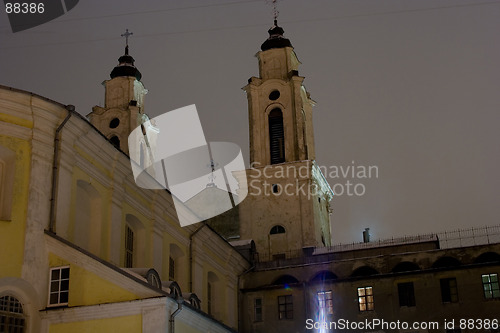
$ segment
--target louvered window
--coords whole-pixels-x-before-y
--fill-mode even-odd
[[[285,161],[285,152],[284,135],[283,116],[282,111],[278,108],[274,108],[269,114],[269,130],[270,146],[270,150],[271,164],[281,163]]]

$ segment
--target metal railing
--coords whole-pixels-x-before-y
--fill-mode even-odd
[[[439,247],[443,249],[500,243],[500,224],[493,226],[488,226],[454,230],[437,233],[408,236],[379,240],[364,243],[362,242],[358,243],[338,244],[326,247],[317,247],[313,249],[307,255],[307,250],[298,249],[281,252],[279,255],[267,253],[258,253],[255,259],[259,262],[265,262],[298,258],[302,258],[313,255],[327,254],[358,250],[377,248],[388,246],[404,245],[424,242],[439,241]]]

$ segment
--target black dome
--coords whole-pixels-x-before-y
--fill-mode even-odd
[[[130,76],[135,77],[139,82],[143,76],[138,69],[134,65],[134,58],[128,54],[128,45],[125,49],[125,54],[118,59],[119,65],[114,68],[110,74],[110,77],[113,78],[123,76]]]
[[[271,27],[268,31],[269,35],[270,35],[268,39],[261,45],[261,50],[264,51],[275,48],[293,47],[289,39],[288,39],[283,36],[284,32],[282,28],[277,25],[277,21],[275,19],[273,27]]]

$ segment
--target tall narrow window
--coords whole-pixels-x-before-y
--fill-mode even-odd
[[[64,267],[58,267],[50,269],[50,275],[49,298],[49,306],[60,306],[68,304],[69,292],[69,288],[70,266]]]
[[[208,314],[211,315],[212,315],[212,285],[209,281],[207,284],[207,306]]]
[[[25,316],[23,310],[22,304],[15,297],[9,296],[2,296],[0,299],[0,332],[8,332],[21,333],[25,332]]]
[[[371,286],[369,287],[361,287],[357,289],[358,297],[358,299],[359,311],[363,312],[364,311],[370,311],[374,310],[373,288]]]
[[[125,267],[129,268],[133,267],[134,244],[134,233],[130,226],[126,225],[125,232]]]
[[[285,148],[284,133],[283,116],[282,111],[278,108],[274,108],[269,114],[269,128],[270,148],[270,152],[271,164],[275,164],[285,162]]]
[[[332,291],[322,291],[317,293],[318,303],[319,308],[322,313],[327,314],[333,314],[333,302]]]
[[[293,304],[292,295],[287,295],[283,296],[278,296],[278,304],[279,320],[288,319],[293,319]]]
[[[413,282],[408,282],[406,283],[399,283],[398,286],[398,290],[399,300],[400,306],[404,306],[411,307],[416,305],[415,299]]]
[[[483,289],[485,298],[488,299],[500,298],[500,289],[499,285],[498,276],[497,274],[483,274],[482,277]]]
[[[262,298],[255,298],[254,303],[254,320],[255,322],[259,322],[262,321]]]
[[[170,255],[169,260],[169,280],[171,281],[175,281],[175,260]]]
[[[15,159],[16,154],[11,150],[0,145],[0,220],[6,220],[6,221],[11,219],[11,211],[14,187]]]
[[[441,279],[440,282],[441,290],[442,302],[445,303],[454,303],[458,302],[458,294],[457,283],[456,278],[447,278],[445,279]]]

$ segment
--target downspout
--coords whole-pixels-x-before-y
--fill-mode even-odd
[[[60,140],[61,132],[63,128],[71,116],[75,109],[75,105],[67,105],[65,109],[69,112],[65,118],[55,131],[54,144],[53,166],[52,175],[52,186],[50,204],[49,229],[50,232],[55,233],[55,220],[56,200],[58,180],[59,162],[60,144]]]
[[[309,315],[309,305],[307,297],[307,282],[304,281],[303,284],[303,297],[306,319],[310,318]]]
[[[237,289],[238,295],[238,331],[242,332],[242,322],[241,324],[243,313],[242,315],[243,308],[242,303],[243,305],[242,299],[242,295],[240,287],[240,278],[244,275],[251,271],[255,268],[255,264],[242,273],[237,276],[237,285],[238,291]]]
[[[196,234],[204,227],[207,225],[204,221],[203,224],[199,227],[190,235],[189,240],[189,292],[193,293],[193,239]]]
[[[175,331],[175,318],[177,315],[182,309],[182,304],[183,300],[181,299],[176,299],[178,306],[178,307],[170,316],[169,323],[170,327],[169,331],[170,333],[174,333]]]

